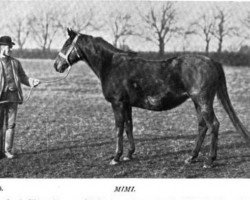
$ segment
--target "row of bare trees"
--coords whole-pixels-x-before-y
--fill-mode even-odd
[[[178,16],[178,11],[175,6],[175,2],[169,1],[157,6],[151,6],[147,11],[137,10],[138,20],[131,14],[117,10],[110,13],[105,16],[98,16],[98,13],[93,8],[89,8],[85,5],[81,6],[72,4],[70,6],[61,4],[61,5],[48,4],[34,7],[30,13],[20,16],[8,21],[5,26],[12,34],[19,48],[23,49],[28,39],[31,38],[43,51],[50,50],[52,42],[54,41],[57,34],[65,33],[65,27],[70,27],[80,32],[87,33],[100,30],[109,32],[113,39],[113,45],[125,44],[127,39],[132,36],[140,37],[158,46],[160,55],[164,54],[166,45],[171,39],[182,37],[183,40],[188,40],[189,37],[198,36],[203,39],[205,46],[204,50],[208,53],[210,49],[210,44],[212,39],[216,39],[218,46],[217,50],[220,54],[223,48],[223,42],[226,37],[236,36],[248,38],[240,32],[238,27],[232,21],[230,12],[217,7],[212,12],[202,13],[198,19],[191,21],[189,25],[185,27],[178,25],[180,20]],[[250,30],[250,12],[246,19],[238,23]]]
[[[29,37],[33,37],[32,38],[39,47],[44,51],[50,48],[56,33],[58,32],[59,28],[57,21],[56,16],[52,11],[48,10],[47,12],[44,12],[38,9],[38,8],[33,11],[35,12],[29,14],[28,16],[24,15],[16,16],[16,18],[14,18],[10,19],[6,25],[7,28],[10,32],[13,37],[19,48],[19,49],[23,49]]]
[[[217,11],[218,12],[208,15],[210,14],[203,14],[200,18],[199,20],[195,21],[190,25],[191,33],[200,35],[204,40],[205,42],[205,52],[208,53],[209,51],[210,43],[212,38],[214,37],[218,42],[218,47],[217,52],[221,54],[224,39],[227,37],[234,36],[239,36],[238,27],[230,24],[231,20],[230,19],[230,13],[229,13],[222,9],[216,7]]]

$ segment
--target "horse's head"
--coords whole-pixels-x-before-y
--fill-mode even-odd
[[[55,60],[54,66],[55,70],[61,73],[63,73],[66,69],[80,60],[81,60],[81,57],[79,53],[79,48],[77,44],[80,34],[70,29],[67,29],[69,37],[64,44],[61,50],[57,56]]]

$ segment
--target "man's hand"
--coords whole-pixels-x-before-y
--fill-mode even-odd
[[[41,83],[39,79],[33,79],[32,82],[32,87],[36,87],[37,86]]]

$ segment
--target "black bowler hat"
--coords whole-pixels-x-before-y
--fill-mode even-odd
[[[3,36],[1,37],[0,38],[0,45],[7,45],[11,47],[16,44],[14,42],[13,43],[11,37],[7,36]]]

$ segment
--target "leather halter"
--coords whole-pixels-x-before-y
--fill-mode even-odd
[[[71,66],[71,65],[68,59],[70,53],[71,53],[74,49],[79,59],[81,58],[79,54],[75,45],[80,35],[81,34],[77,34],[72,43],[71,44],[70,48],[68,49],[66,54],[64,54],[60,51],[58,55],[64,59],[65,59],[67,63],[69,66],[70,68]]]

